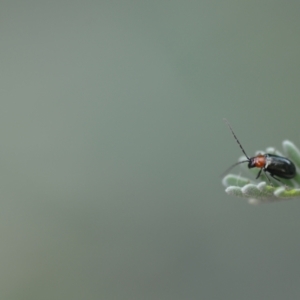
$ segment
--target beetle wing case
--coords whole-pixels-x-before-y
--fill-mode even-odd
[[[288,159],[284,157],[279,156],[272,154],[266,154],[266,161],[265,170],[269,172],[272,175],[287,179],[290,179],[296,176],[296,168],[294,164]]]

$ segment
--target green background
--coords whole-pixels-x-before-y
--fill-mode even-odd
[[[245,200],[231,197],[225,194],[219,175],[242,154],[222,118],[228,118],[249,156],[268,146],[280,147],[282,139],[290,139],[299,147],[300,3],[296,1],[88,1],[3,1],[0,6],[0,154],[0,299],[147,299],[298,299],[300,294],[300,260],[299,219],[300,202],[296,200],[261,206],[249,206]]]

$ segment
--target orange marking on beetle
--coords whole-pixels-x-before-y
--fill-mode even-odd
[[[265,155],[262,155],[261,154],[257,155],[258,156],[252,158],[255,165],[255,167],[260,168],[264,168],[266,164],[266,159]]]

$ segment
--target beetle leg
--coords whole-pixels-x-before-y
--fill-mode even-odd
[[[268,176],[265,168],[264,169],[260,169],[264,171],[264,173],[268,180],[271,185],[272,185],[272,184]],[[272,177],[272,174],[271,175]]]
[[[274,174],[270,173],[271,177],[280,182],[281,182],[279,179],[274,176]]]
[[[258,179],[260,177],[262,170],[261,168],[260,171],[259,171],[257,176],[256,179]]]

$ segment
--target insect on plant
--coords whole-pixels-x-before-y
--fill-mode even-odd
[[[237,165],[248,162],[248,168],[260,168],[256,178],[257,180],[260,176],[262,171],[264,172],[269,181],[270,181],[269,177],[268,177],[266,172],[268,172],[275,180],[280,181],[278,178],[291,179],[295,177],[296,173],[296,168],[293,162],[287,158],[273,154],[265,153],[267,154],[260,154],[253,157],[249,157],[246,153],[244,149],[236,136],[229,122],[225,118],[224,121],[228,126],[236,141],[247,159],[236,163],[226,170],[225,174],[229,172],[233,168]]]

